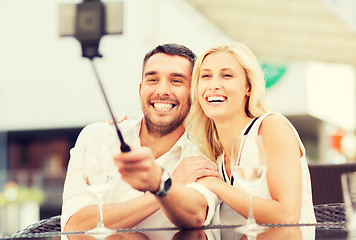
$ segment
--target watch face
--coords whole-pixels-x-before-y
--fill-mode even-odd
[[[159,190],[155,193],[153,193],[157,196],[162,197],[166,195],[170,188],[172,183],[171,177],[170,177],[169,173],[164,170],[161,177],[161,182]]]
[[[164,186],[164,191],[166,192],[170,189],[172,181],[171,178],[169,178],[165,181]]]

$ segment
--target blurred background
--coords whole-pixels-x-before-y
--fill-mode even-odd
[[[174,42],[186,45],[198,55],[209,47],[222,42],[235,41],[243,42],[256,54],[265,72],[268,101],[276,110],[284,114],[296,127],[305,145],[309,163],[343,163],[356,161],[356,140],[355,136],[356,114],[356,82],[355,77],[356,55],[356,1],[352,0],[134,0],[123,0],[123,34],[103,36],[99,50],[104,57],[96,60],[99,73],[115,115],[120,118],[127,114],[130,119],[141,116],[138,92],[141,75],[142,60],[145,53],[160,43]],[[0,0],[0,225],[0,234],[10,234],[38,220],[61,214],[63,183],[69,158],[69,152],[82,128],[89,123],[108,120],[110,116],[88,60],[81,57],[80,43],[72,37],[58,37],[58,9],[60,4],[75,4],[81,1],[55,0]]]

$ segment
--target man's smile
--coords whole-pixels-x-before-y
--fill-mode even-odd
[[[155,102],[157,103],[153,103],[151,104],[155,110],[160,111],[169,111],[177,105],[175,104],[169,103]]]

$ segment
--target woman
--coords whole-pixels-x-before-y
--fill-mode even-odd
[[[253,205],[255,219],[259,223],[307,223],[315,222],[312,200],[310,180],[304,147],[296,131],[290,122],[281,114],[269,112],[264,95],[265,86],[264,77],[259,64],[254,55],[246,46],[240,43],[228,45],[223,45],[210,49],[197,59],[193,73],[191,90],[192,108],[188,121],[190,133],[202,152],[211,159],[216,159],[221,178],[227,181],[207,177],[199,180],[219,197],[223,202],[218,210],[221,224],[243,223],[248,215],[248,197],[236,181],[231,186],[230,155],[234,136],[244,135],[249,125],[253,122],[248,135],[261,135],[264,143],[268,163],[266,176],[254,192]]]

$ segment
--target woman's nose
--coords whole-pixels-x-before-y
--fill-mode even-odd
[[[219,90],[221,88],[221,84],[219,79],[217,78],[219,77],[213,77],[210,82],[209,89],[210,90]]]

